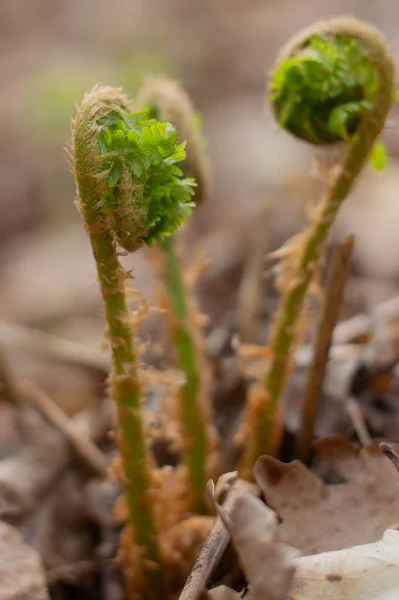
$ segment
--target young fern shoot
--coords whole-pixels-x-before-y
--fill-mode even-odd
[[[125,293],[126,274],[118,259],[118,247],[132,252],[144,244],[150,245],[154,240],[162,241],[174,232],[192,210],[193,204],[191,200],[193,181],[181,177],[181,172],[174,164],[185,159],[184,143],[178,145],[176,129],[169,123],[161,123],[148,117],[148,111],[133,112],[129,100],[118,89],[96,86],[91,92],[86,94],[77,112],[73,127],[72,154],[73,170],[77,184],[78,199],[77,204],[91,243],[103,299],[113,362],[110,384],[111,393],[117,404],[122,476],[134,546],[131,550],[138,558],[134,574],[137,597],[152,599],[163,597],[164,592],[162,566],[153,511],[153,494],[151,476],[141,416],[141,392],[136,355],[132,339],[129,310]],[[125,565],[125,573],[131,568]]]
[[[291,258],[289,275],[284,282],[280,304],[272,329],[270,343],[270,364],[264,380],[267,402],[262,404],[257,415],[247,413],[244,419],[256,425],[247,446],[243,462],[249,470],[259,455],[269,453],[277,409],[290,370],[293,347],[298,338],[298,323],[304,299],[314,276],[317,263],[339,208],[351,190],[384,126],[385,121],[393,103],[395,82],[395,69],[387,44],[378,30],[351,18],[337,18],[310,26],[293,38],[281,52],[271,76],[268,95],[275,116],[280,126],[298,138],[316,145],[326,145],[341,142],[343,146],[342,164],[335,165],[326,177],[324,194],[307,229],[302,235],[300,248]]]
[[[176,130],[179,138],[186,141],[185,149],[186,153],[185,160],[179,165],[185,175],[195,180],[195,202],[197,206],[202,204],[208,197],[210,184],[209,167],[204,150],[205,142],[202,135],[199,116],[195,111],[190,98],[183,88],[175,81],[163,76],[158,76],[148,80],[139,91],[137,99],[138,106],[147,107],[150,111],[150,115],[159,120],[172,123]]]
[[[214,455],[217,442],[217,437],[206,395],[205,382],[206,365],[201,346],[201,336],[191,298],[184,281],[184,272],[173,236],[160,244],[163,281],[166,289],[171,310],[171,321],[177,367],[184,373],[185,381],[180,390],[178,404],[179,421],[182,433],[182,456],[187,469],[189,489],[189,510],[200,514],[208,511],[205,498],[206,484],[209,477],[216,475],[208,466],[216,462]],[[148,81],[139,92],[138,101],[139,105],[148,106],[153,116],[162,121],[170,121],[175,127],[180,139],[186,140],[186,158],[181,167],[184,174],[195,178],[194,199],[197,205],[203,202],[207,196],[209,184],[209,171],[204,155],[201,133],[196,123],[196,116],[191,101],[185,91],[176,82],[163,77],[157,77]]]

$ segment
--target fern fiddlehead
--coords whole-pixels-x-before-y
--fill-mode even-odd
[[[195,111],[189,96],[177,82],[165,77],[154,77],[146,82],[139,92],[137,99],[138,105],[148,107],[150,111],[150,115],[161,121],[171,122],[176,129],[179,138],[186,141],[186,156],[180,167],[186,176],[195,179],[195,202],[198,206],[205,201],[209,193],[209,167],[205,156],[203,139],[200,127],[199,116]]]
[[[135,584],[142,598],[161,598],[163,589],[161,561],[152,504],[151,475],[141,417],[141,392],[130,324],[130,315],[125,293],[126,274],[118,259],[118,246],[130,252],[157,239],[161,241],[173,233],[191,211],[192,180],[182,178],[176,163],[185,159],[184,144],[178,144],[176,131],[170,123],[161,123],[148,117],[148,111],[133,112],[129,100],[118,89],[96,86],[90,93],[86,94],[77,112],[73,127],[72,150],[73,171],[77,182],[78,207],[91,242],[104,304],[113,361],[113,369],[110,379],[111,394],[117,403],[122,476],[134,546],[138,548],[139,566],[137,570]]]
[[[207,466],[212,460],[217,438],[206,396],[205,374],[206,368],[201,346],[200,334],[192,308],[188,291],[185,286],[183,270],[173,237],[169,237],[160,247],[162,254],[162,274],[171,307],[171,327],[174,343],[177,367],[185,374],[185,381],[180,390],[178,408],[180,425],[182,432],[182,456],[187,469],[189,486],[189,509],[200,514],[206,512],[205,492],[207,479],[215,475]],[[204,154],[201,133],[195,121],[196,117],[190,98],[178,83],[165,77],[156,77],[148,81],[139,92],[138,99],[139,105],[147,106],[155,118],[173,123],[180,138],[186,140],[186,160],[180,165],[184,174],[195,178],[196,184],[194,195],[196,205],[201,204],[207,197],[209,185],[209,172]]]
[[[289,42],[279,56],[271,77],[268,94],[272,109],[280,126],[298,138],[316,145],[323,145],[341,142],[345,145],[342,163],[332,169],[326,182],[326,189],[308,228],[304,233],[292,276],[285,283],[279,308],[274,322],[270,340],[271,360],[264,382],[267,400],[256,417],[257,426],[244,457],[247,466],[252,465],[259,455],[268,453],[278,404],[290,368],[292,348],[297,338],[296,326],[304,300],[316,268],[316,264],[340,206],[351,190],[382,129],[392,104],[395,84],[395,69],[387,44],[378,30],[351,18],[338,18],[318,23],[302,31]]]

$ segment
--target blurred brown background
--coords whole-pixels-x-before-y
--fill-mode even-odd
[[[275,248],[301,227],[303,206],[315,195],[317,187],[309,179],[311,149],[278,131],[264,103],[265,79],[279,47],[299,28],[315,20],[339,14],[352,14],[381,28],[391,43],[396,58],[399,52],[399,4],[393,0],[129,0],[35,0],[2,0],[0,7],[0,75],[3,89],[0,98],[0,286],[0,320],[29,324],[79,341],[98,345],[102,337],[103,325],[91,251],[73,202],[75,194],[74,183],[66,161],[64,148],[68,137],[75,104],[95,82],[120,86],[133,96],[146,75],[164,73],[182,80],[202,115],[213,171],[213,192],[208,204],[197,211],[192,225],[197,242],[200,237],[211,263],[205,282],[204,306],[215,323],[235,306],[237,289],[247,258],[260,239],[266,250]],[[391,163],[385,174],[366,173],[359,187],[342,214],[335,233],[339,237],[354,230],[357,235],[354,270],[356,285],[349,286],[348,294],[355,294],[356,306],[364,307],[395,295],[399,273],[399,175],[396,159],[399,152],[398,121],[395,113],[384,134],[391,153]],[[153,292],[144,250],[129,260],[136,270],[136,285],[149,297]],[[227,285],[220,283],[227,273]]]

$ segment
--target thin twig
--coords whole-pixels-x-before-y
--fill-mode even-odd
[[[319,408],[323,380],[334,328],[339,315],[344,289],[349,270],[354,240],[353,236],[350,236],[335,249],[332,259],[326,287],[324,304],[314,350],[313,360],[304,397],[301,428],[297,439],[298,456],[304,462],[308,461],[316,418]]]
[[[29,402],[36,406],[49,422],[61,432],[69,442],[76,453],[85,464],[97,475],[102,478],[106,476],[108,468],[107,462],[103,454],[93,442],[79,430],[60,407],[44,392],[31,382],[22,382],[20,385],[20,392],[25,401]]]
[[[206,542],[187,580],[178,600],[199,600],[201,597],[206,586],[224,554],[230,541],[230,535],[225,526],[220,516],[217,516],[209,534]],[[244,485],[245,491],[248,491],[248,483],[242,480],[239,480],[233,484],[223,504],[223,509],[228,512],[232,507],[236,497],[242,494]]]
[[[91,368],[108,374],[109,370],[110,361],[107,355],[101,354],[95,349],[85,345],[63,339],[55,335],[44,332],[25,326],[0,322],[0,343],[6,347],[14,347],[37,353],[71,364]]]
[[[103,454],[91,440],[80,431],[76,427],[61,408],[46,394],[31,382],[18,382],[2,349],[0,347],[0,381],[2,382],[6,395],[8,401],[18,406],[29,402],[38,408],[43,416],[66,437],[76,453],[95,474],[101,477],[105,477],[108,467],[107,462]]]
[[[382,442],[379,447],[383,454],[389,458],[392,462],[398,471],[399,473],[399,458],[392,446],[385,442]]]
[[[353,427],[363,447],[367,447],[371,444],[372,440],[365,423],[361,409],[358,402],[354,397],[350,397],[347,402],[347,410],[350,418],[352,422]]]

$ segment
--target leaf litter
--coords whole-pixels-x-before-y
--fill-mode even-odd
[[[399,592],[399,531],[390,529],[385,531],[382,540],[374,543],[356,546],[333,552],[327,552],[317,555],[300,558],[296,561],[296,570],[287,600],[397,600]]]
[[[360,450],[342,436],[334,436],[317,441],[314,445],[318,455],[344,479],[345,483],[327,485],[315,474],[299,461],[286,464],[267,456],[262,457],[257,461],[254,471],[256,479],[264,494],[267,503],[278,515],[281,521],[278,530],[278,539],[299,548],[305,555],[341,549],[349,546],[374,542],[381,538],[386,529],[399,525],[399,479],[392,464],[379,450],[377,442],[373,442],[368,448]]]
[[[299,461],[285,464],[268,456],[260,457],[255,466],[254,473],[268,506],[257,497],[244,491],[236,496],[227,510],[216,503],[220,517],[229,533],[248,586],[241,593],[221,584],[207,593],[214,600],[237,600],[244,597],[253,600],[393,600],[399,597],[399,514],[398,492],[399,480],[395,469],[397,457],[389,446],[389,453],[384,442],[379,449],[376,441],[364,450],[349,443],[342,435],[320,440],[315,444],[318,455],[346,482],[328,485]]]

